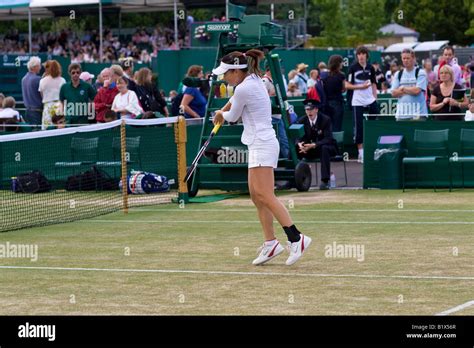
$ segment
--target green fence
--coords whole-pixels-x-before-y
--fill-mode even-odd
[[[379,187],[379,167],[378,162],[374,161],[374,152],[377,146],[378,137],[382,135],[404,135],[409,157],[414,154],[414,129],[433,130],[449,129],[449,154],[460,153],[460,132],[462,128],[474,129],[474,122],[454,121],[437,121],[431,120],[418,122],[414,121],[374,120],[366,120],[364,123],[364,171],[363,188],[375,188]],[[418,168],[418,183],[419,187],[433,187],[433,176],[434,174],[438,186],[449,186],[449,172],[447,164],[439,162],[434,169],[427,165],[420,165]],[[474,166],[471,164],[465,164],[464,170],[466,187],[474,187]],[[408,187],[412,187],[415,185],[416,169],[415,165],[411,165],[407,167],[406,178]],[[453,179],[453,186],[461,186],[461,165],[455,163],[452,167]]]

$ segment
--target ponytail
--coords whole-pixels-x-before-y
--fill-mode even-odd
[[[264,54],[262,51],[255,49],[251,49],[245,52],[245,56],[247,59],[248,68],[249,72],[255,74],[260,77],[264,76],[263,75],[262,71],[260,69],[260,60],[264,58]]]

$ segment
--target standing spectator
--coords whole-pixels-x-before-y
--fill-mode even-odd
[[[153,85],[152,78],[153,76],[151,70],[147,68],[142,68],[137,72],[136,85],[136,93],[142,107],[145,112],[150,111],[155,112],[159,112],[164,115],[168,117],[168,112],[167,108],[166,103],[158,89],[154,83]]]
[[[431,92],[438,83],[438,79],[437,76],[432,69],[432,62],[430,59],[426,59],[423,64],[423,68],[425,71],[427,77],[428,85],[428,91],[430,91]]]
[[[0,93],[0,111],[3,110],[3,105],[2,107],[3,103],[4,99],[5,99],[5,95],[2,93]]]
[[[462,80],[462,72],[460,67],[458,64],[453,47],[449,46],[446,46],[443,50],[443,55],[442,57],[444,62],[449,65],[453,69],[454,77],[454,82],[458,84],[459,85],[463,85]],[[442,63],[440,62],[436,67],[435,65],[434,71],[439,81],[440,78],[439,73],[440,68],[442,67]]]
[[[122,76],[123,72],[120,66],[115,65],[115,69],[114,66],[104,69],[100,74],[103,81],[103,87],[100,88],[97,94],[94,99],[94,103],[96,116],[96,121],[100,123],[106,122],[104,117],[107,112],[111,110],[112,104],[116,95],[119,93],[117,86],[117,82],[118,78]],[[111,70],[113,68],[116,70]]]
[[[133,58],[126,58],[121,62],[121,66],[123,70],[123,76],[124,78],[127,82],[127,89],[133,91],[135,91],[136,84],[134,80],[133,81],[134,71],[134,65]]]
[[[385,76],[380,68],[380,66],[378,62],[376,61],[372,63],[372,65],[374,68],[375,72],[375,76],[376,80],[377,90],[381,90],[382,81],[383,83],[385,80]]]
[[[95,75],[89,73],[89,72],[86,71],[81,73],[79,79],[93,86],[94,90],[95,89],[93,84],[92,81],[95,76]]]
[[[302,93],[298,86],[296,82],[290,82],[288,85],[287,96],[290,97],[298,97],[302,96]]]
[[[61,65],[55,60],[49,60],[44,63],[45,71],[43,77],[40,81],[38,89],[42,96],[43,107],[42,124],[42,130],[47,129],[52,123],[52,117],[61,112],[61,105],[59,102],[59,97],[61,86],[66,83],[65,79],[61,77]]]
[[[415,69],[415,54],[413,50],[407,48],[402,51],[401,56],[404,68],[395,74],[392,83],[392,96],[398,99],[396,114],[396,120],[410,120],[425,119],[428,113],[426,101],[427,79],[425,71],[417,67]]]
[[[329,60],[329,74],[323,81],[324,90],[326,99],[326,112],[332,122],[332,129],[334,132],[338,132],[342,130],[342,125],[344,110],[344,101],[342,93],[345,92],[345,75],[341,72],[343,61],[342,55],[332,55]]]
[[[110,72],[109,68],[104,68],[101,72],[97,77],[95,84],[94,82],[94,87],[96,91],[99,91],[102,86],[103,88],[104,82],[104,72],[107,71],[110,76]]]
[[[22,94],[24,103],[26,110],[25,118],[26,122],[32,125],[41,125],[42,114],[43,108],[42,99],[41,95],[39,91],[39,84],[41,79],[38,75],[41,69],[41,62],[40,58],[36,57],[31,57],[27,64],[28,71],[26,75],[22,78]]]
[[[330,158],[337,154],[336,142],[332,135],[332,128],[330,118],[318,111],[321,105],[318,101],[311,99],[304,100],[306,115],[297,122],[304,125],[304,136],[296,141],[296,149],[298,158],[302,158],[311,159],[320,158],[321,162],[321,182],[320,189],[325,190],[329,189],[330,170]]]
[[[277,138],[279,142],[280,146],[280,156],[284,158],[289,158],[289,144],[284,122],[281,114],[272,114],[272,124],[277,125]],[[274,85],[270,68],[267,64],[265,74],[262,78],[262,80],[270,97],[276,96],[275,86]]]
[[[469,103],[468,99],[464,93],[465,91],[462,86],[454,82],[454,73],[452,68],[448,65],[445,65],[439,69],[439,74],[441,83],[434,88],[430,100],[430,109],[433,114],[444,114],[439,116],[433,115],[433,118],[437,120],[463,120],[464,118],[463,109],[467,109]],[[453,95],[456,90],[459,94],[463,93],[463,97],[462,101],[456,100]],[[451,116],[447,114],[457,114]]]
[[[293,82],[295,82],[295,78],[298,72],[296,71],[298,70],[292,69],[294,70],[290,70],[290,72],[288,74],[288,83]],[[288,89],[288,86],[285,88]]]
[[[127,85],[128,85],[126,78],[123,76],[119,78],[118,77],[117,86],[119,93],[115,97],[111,109],[116,113],[122,118],[135,118],[140,115],[143,114],[143,110],[140,105],[137,96],[135,92],[128,89]]]
[[[320,79],[324,79],[325,78],[329,75],[329,71],[326,64],[323,62],[321,62],[318,64],[319,74]]]
[[[399,71],[399,67],[397,63],[396,62],[392,62],[390,65],[390,69],[386,72],[385,77],[386,80],[391,87],[392,84],[392,79],[395,74],[395,73]]]
[[[308,89],[315,86],[317,82],[319,79],[319,71],[316,69],[314,69],[310,71],[310,77],[308,80],[307,85]]]
[[[369,52],[367,48],[363,46],[357,47],[356,54],[357,60],[349,69],[349,77],[347,82],[346,80],[346,89],[353,90],[353,94],[349,104],[352,106],[354,125],[354,141],[358,148],[358,161],[363,164],[363,115],[365,110],[367,110],[369,114],[378,114],[377,95],[377,91],[375,75],[375,69],[368,62],[369,56]]]
[[[301,63],[297,65],[297,67],[296,72],[297,70],[296,76],[294,76],[293,80],[296,84],[299,91],[304,94],[307,93],[308,87],[307,88],[307,83],[309,79],[308,75],[306,74],[306,70],[308,66],[307,64]],[[288,86],[288,90],[290,90],[290,86]]]
[[[65,114],[67,124],[86,124],[90,121],[93,121],[95,117],[93,110],[92,103],[96,94],[96,93],[91,84],[85,82],[80,79],[81,71],[81,66],[76,63],[71,63],[68,68],[68,72],[72,81],[61,86],[59,98],[62,104],[62,109],[64,116]]]
[[[6,97],[3,101],[2,105],[2,109],[0,112],[0,119],[9,119],[13,118],[14,119],[18,122],[22,122],[23,120],[20,114],[16,109],[15,111],[16,102],[14,98],[12,97]]]
[[[186,87],[183,97],[181,101],[180,108],[184,114],[185,118],[197,118],[204,117],[206,111],[207,101],[204,96],[201,92],[199,88],[195,87]],[[202,79],[204,75],[203,72],[203,67],[198,65],[193,65],[189,67],[187,74],[188,77],[196,77]]]

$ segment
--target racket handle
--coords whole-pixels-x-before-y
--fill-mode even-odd
[[[221,125],[222,124],[216,124],[213,129],[211,133],[216,134],[218,131]]]

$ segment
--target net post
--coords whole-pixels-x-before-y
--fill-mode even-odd
[[[122,188],[123,210],[124,214],[128,214],[128,189],[127,170],[126,147],[126,124],[125,119],[122,119],[120,130],[121,146],[121,169],[122,174],[121,176],[122,184]]]
[[[177,123],[175,123],[175,141],[177,145],[177,152],[178,186],[178,204],[184,203],[188,203],[189,199],[187,185],[184,181],[184,176],[185,178],[187,168],[186,157],[186,144],[187,140],[186,123],[185,117],[180,116]]]

